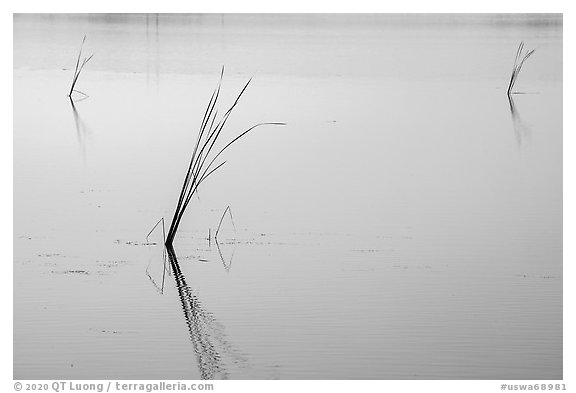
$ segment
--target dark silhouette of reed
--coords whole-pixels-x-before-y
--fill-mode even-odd
[[[253,126],[242,132],[218,150],[215,146],[232,112],[236,107],[240,99],[246,90],[252,79],[251,77],[239,93],[231,107],[227,110],[217,122],[218,111],[216,107],[220,94],[224,70],[224,66],[221,71],[219,82],[210,99],[202,120],[200,128],[187,170],[165,243],[167,248],[172,248],[175,236],[182,218],[191,199],[197,192],[198,188],[207,178],[224,165],[226,160],[216,164],[217,160],[227,148],[254,129],[264,125],[284,125],[285,123],[272,122],[260,123]]]
[[[77,83],[81,73],[85,65],[91,60],[94,55],[93,54],[86,58],[86,56],[81,62],[80,60],[82,56],[82,51],[86,38],[86,34],[82,41],[77,60],[75,68],[74,75],[69,92],[68,97],[72,98],[72,94],[75,92],[87,97],[87,94],[79,90],[75,89]]]
[[[524,48],[524,43],[522,40],[519,45],[515,59],[513,68],[509,84],[507,91],[507,95],[516,94],[512,91],[517,80],[519,74],[525,61],[533,54],[535,50],[533,49],[529,51],[524,54],[523,52]]]

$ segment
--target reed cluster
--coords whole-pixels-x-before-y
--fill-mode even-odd
[[[167,234],[165,244],[167,248],[171,248],[180,223],[188,205],[202,183],[216,171],[224,165],[226,161],[217,162],[224,151],[241,138],[257,127],[265,125],[284,125],[284,123],[274,122],[259,123],[245,130],[239,134],[221,148],[215,147],[231,114],[249,85],[252,79],[251,77],[244,86],[229,109],[217,121],[218,115],[217,103],[220,96],[222,82],[224,74],[224,66],[221,71],[218,84],[212,94],[204,114],[181,189],[174,214]]]
[[[507,95],[509,96],[513,93],[513,89],[519,74],[525,61],[533,54],[535,50],[533,49],[523,54],[524,48],[524,43],[525,42],[521,41],[520,45],[519,45],[515,59],[511,77],[507,91]]]

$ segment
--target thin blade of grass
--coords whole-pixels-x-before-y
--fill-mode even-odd
[[[84,35],[77,59],[77,60],[74,73],[73,81],[71,90],[69,95],[71,95],[74,85],[74,83],[77,77],[78,68],[80,63],[81,53],[82,55],[82,50],[84,43],[86,39],[86,35]]]
[[[217,244],[218,242],[218,234],[222,224],[224,218],[226,214],[226,212],[229,212],[230,218],[233,226],[235,230],[236,230],[232,215],[230,206],[227,206],[222,215],[215,233],[215,239]]]
[[[276,122],[268,122],[264,123],[260,123],[253,126],[243,132],[225,145],[214,157],[210,162],[206,168],[205,173],[217,158],[229,147],[241,138],[247,134],[254,129],[261,126],[266,125],[278,125],[282,126],[287,124],[286,123]]]
[[[196,171],[196,175],[200,172],[207,158],[215,144],[225,125],[230,115],[242,96],[246,90],[252,79],[251,77],[237,96],[235,101],[225,114],[209,137],[201,152],[203,152],[204,149],[208,144],[210,140],[212,141],[203,159],[199,164]]]
[[[149,237],[151,233],[152,233],[161,222],[163,223],[164,222],[164,218],[162,217],[154,226],[146,236],[146,241],[148,242]]]

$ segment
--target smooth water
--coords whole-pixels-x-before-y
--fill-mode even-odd
[[[562,16],[555,15],[14,15],[14,378],[21,379],[562,379]],[[251,75],[253,81],[226,126],[226,141],[256,123],[274,120],[288,125],[257,128],[226,152],[226,165],[203,185],[188,210],[175,243],[176,256],[163,254],[161,230],[145,236],[162,216],[169,224],[199,125],[222,66],[226,65],[220,109],[223,113]],[[96,53],[80,77],[78,88],[91,97],[71,105],[67,95],[80,43],[86,33],[85,54]],[[513,103],[505,95],[519,41],[536,50],[519,76]],[[211,238],[227,205],[234,215],[223,220],[218,246]]]

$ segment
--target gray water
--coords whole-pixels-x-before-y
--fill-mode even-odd
[[[562,16],[549,15],[14,15],[14,379],[25,379],[562,379]],[[223,141],[264,120],[288,124],[258,128],[226,152],[227,164],[203,185],[187,211],[175,243],[176,259],[163,254],[161,230],[145,236],[160,218],[171,219],[199,125],[223,64],[225,68],[220,109],[226,110],[249,77],[255,77],[226,126]],[[85,55],[96,53],[83,72],[77,86],[90,97],[71,105],[67,95],[83,34]],[[523,67],[512,103],[505,96],[516,50],[521,40],[536,51]],[[211,238],[227,205],[234,215],[223,220],[218,245]]]

